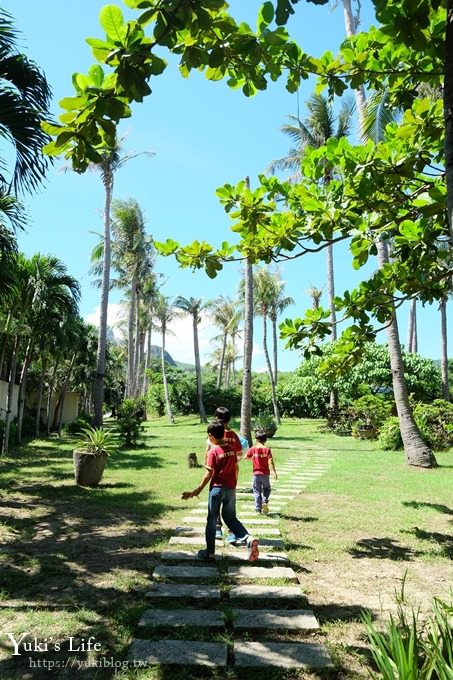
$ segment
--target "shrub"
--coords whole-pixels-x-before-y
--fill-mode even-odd
[[[142,401],[137,399],[125,399],[118,409],[117,416],[117,425],[119,434],[123,444],[126,446],[136,446],[141,432],[143,428],[141,423],[144,411]]]
[[[80,416],[70,423],[66,424],[63,429],[67,433],[70,435],[77,435],[81,433],[83,429],[91,427],[91,418],[85,414]]]
[[[438,399],[429,404],[417,404],[414,409],[414,416],[418,426],[425,441],[432,449],[437,450],[447,449],[453,445],[453,433],[450,428],[453,424],[453,404],[442,399]]]
[[[379,447],[384,450],[401,450],[403,447],[403,443],[400,431],[399,420],[397,416],[392,416],[385,421],[381,427],[378,439]]]
[[[277,429],[277,425],[272,415],[268,412],[260,412],[257,417],[252,419],[252,429],[255,431],[260,430],[264,431],[269,438],[273,437]]]
[[[432,679],[447,680],[452,677],[453,657],[453,629],[451,625],[451,618],[453,614],[453,605],[435,598],[433,605],[433,614],[426,624],[420,622],[418,614],[413,610],[408,614],[404,611],[402,603],[399,601],[396,617],[391,614],[387,630],[381,632],[376,629],[369,613],[363,616],[370,644],[371,653],[383,680],[394,680],[405,678],[416,680],[428,680]]]
[[[371,426],[375,429],[379,429],[390,416],[392,411],[393,402],[382,396],[370,394],[361,397],[352,403],[352,410],[355,414],[357,421],[365,421],[367,425]]]

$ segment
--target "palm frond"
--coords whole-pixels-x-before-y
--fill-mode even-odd
[[[372,140],[377,143],[383,140],[386,128],[388,124],[398,121],[401,117],[401,112],[397,109],[389,104],[389,94],[387,90],[376,92],[368,99],[364,126],[362,134],[364,141]]]

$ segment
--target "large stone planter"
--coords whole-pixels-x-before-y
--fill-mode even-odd
[[[105,467],[107,459],[107,453],[94,454],[82,449],[73,451],[74,473],[76,484],[81,486],[90,487],[94,487],[98,485],[102,477]]]

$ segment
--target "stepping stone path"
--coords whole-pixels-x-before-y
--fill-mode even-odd
[[[328,457],[321,462],[315,462],[306,470],[301,469],[301,459],[290,459],[279,467],[279,480],[274,482],[270,502],[270,511],[267,516],[254,513],[254,498],[248,486],[237,489],[238,516],[259,540],[260,554],[256,563],[248,563],[248,551],[242,546],[235,547],[216,540],[216,560],[210,563],[200,561],[197,556],[198,549],[205,546],[204,530],[207,511],[206,502],[200,502],[175,530],[169,541],[169,548],[161,553],[162,562],[154,569],[152,586],[146,597],[153,607],[145,610],[138,624],[142,637],[133,641],[127,658],[141,665],[161,665],[200,666],[225,668],[236,667],[318,669],[334,667],[323,644],[295,641],[293,636],[286,641],[275,641],[275,634],[282,636],[311,633],[320,627],[312,611],[306,607],[307,602],[296,574],[289,564],[280,533],[278,515],[291,500],[328,468]],[[232,642],[217,642],[177,639],[155,639],[159,632],[174,629],[180,632],[174,636],[180,638],[185,627],[189,634],[196,627],[198,637],[212,638],[218,632],[220,640],[229,637]],[[160,600],[165,608],[158,607]]]

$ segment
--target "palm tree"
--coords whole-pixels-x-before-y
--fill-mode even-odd
[[[228,297],[222,295],[205,305],[210,312],[213,322],[221,330],[222,346],[222,351],[217,371],[217,379],[216,386],[219,391],[221,387],[224,369],[225,355],[228,339],[231,330],[236,329],[240,315],[236,303]]]
[[[199,348],[198,331],[198,326],[201,320],[200,313],[206,308],[206,304],[202,302],[202,300],[198,298],[178,296],[174,301],[173,305],[187,315],[192,317],[194,352],[195,366],[197,386],[197,391],[199,414],[201,423],[207,423],[207,418],[202,396],[202,385],[201,368]]]
[[[401,434],[408,464],[423,467],[433,467],[438,465],[432,452],[423,440],[420,432],[414,420],[409,400],[404,373],[404,367],[395,307],[393,308],[390,322],[387,326],[387,337],[392,374],[394,396],[400,425]],[[367,122],[367,112],[364,89],[355,90],[356,100],[361,136],[364,136],[365,130],[370,126]],[[355,34],[358,18],[352,16],[350,0],[343,0],[346,31],[348,38]],[[377,251],[379,264],[382,268],[389,260],[388,243],[380,238],[377,243]],[[383,134],[384,128],[377,126],[375,130],[375,142],[379,141],[379,135]]]
[[[344,99],[337,117],[327,97],[319,94],[312,94],[307,103],[309,114],[305,121],[301,121],[297,116],[289,116],[290,123],[280,128],[295,144],[287,156],[272,162],[268,168],[272,172],[291,169],[295,171],[291,181],[297,181],[300,177],[300,163],[308,147],[318,148],[325,145],[329,139],[339,139],[346,136],[350,133],[355,104],[352,99]],[[336,320],[334,272],[333,249],[332,240],[327,244],[327,290],[330,310],[331,336],[333,342],[337,339]],[[333,168],[325,166],[322,180],[326,185],[333,179]],[[336,390],[332,390],[330,400],[330,408],[336,408],[337,396]]]
[[[450,400],[449,380],[448,369],[448,346],[447,323],[447,309],[446,311],[448,297],[446,296],[440,300],[439,307],[441,318],[441,367],[442,389],[443,398],[446,400]]]
[[[143,153],[150,154],[150,152],[133,153],[121,156],[121,146],[119,141],[114,146],[100,150],[101,161],[92,164],[90,168],[99,170],[104,187],[105,198],[104,203],[104,221],[102,255],[102,272],[98,347],[96,365],[96,371],[93,402],[94,412],[93,424],[98,427],[102,425],[102,409],[104,397],[104,386],[105,364],[107,337],[107,319],[110,282],[111,256],[111,210],[114,180],[115,173],[130,160]]]
[[[4,165],[0,163],[0,183],[2,187],[2,194],[8,194],[7,187],[11,187],[14,193],[35,191],[45,176],[49,163],[48,158],[43,155],[42,148],[51,138],[41,129],[41,122],[49,119],[49,106],[51,98],[51,90],[44,75],[35,63],[27,59],[25,55],[19,52],[16,46],[18,34],[14,28],[11,15],[0,8],[0,62],[1,74],[0,97],[0,136],[11,144],[14,150],[15,158],[11,180],[3,174]]]
[[[165,400],[167,415],[170,422],[174,424],[175,421],[171,406],[166,370],[165,353],[165,342],[166,336],[169,331],[168,326],[173,320],[179,316],[177,310],[169,304],[169,299],[161,295],[160,294],[154,308],[154,316],[157,322],[156,326],[160,329],[162,341],[161,346],[161,366]]]
[[[267,267],[261,267],[254,272],[253,277],[253,287],[254,297],[253,304],[255,313],[263,318],[263,347],[271,388],[272,400],[275,420],[279,426],[280,418],[275,388],[275,379],[270,360],[267,344],[267,322],[272,299],[274,292],[274,281],[273,276],[269,271]]]

